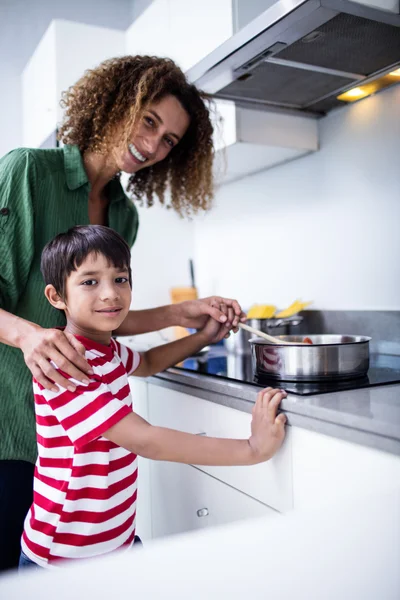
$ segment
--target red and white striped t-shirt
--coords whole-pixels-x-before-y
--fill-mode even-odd
[[[37,564],[46,567],[58,559],[88,558],[110,552],[132,544],[135,533],[137,482],[137,456],[105,438],[101,435],[132,411],[132,400],[127,376],[138,368],[141,356],[114,340],[107,346],[76,336],[86,349],[86,358],[94,372],[87,386],[73,379],[78,388],[73,393],[61,387],[58,392],[47,390],[34,380],[34,388],[38,453],[34,478],[34,499],[25,521],[21,545],[24,553]]]

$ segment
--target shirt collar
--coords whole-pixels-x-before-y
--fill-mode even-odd
[[[90,182],[89,181],[83,164],[82,156],[78,146],[74,145],[63,145],[64,161],[64,165],[67,185],[70,190],[75,190]],[[110,203],[120,200],[125,199],[125,193],[118,177],[110,181],[107,187]]]
[[[63,145],[64,161],[64,165],[67,185],[70,190],[74,190],[88,183],[88,178],[85,170],[83,164],[82,156],[78,147],[74,145]]]
[[[106,345],[101,343],[79,335],[74,335],[75,338],[82,343],[86,350],[94,350],[101,353],[109,359],[111,360],[114,355],[115,347],[111,338],[110,344]]]

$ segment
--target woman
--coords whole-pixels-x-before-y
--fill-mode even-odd
[[[64,96],[65,118],[58,135],[66,146],[52,150],[15,149],[0,160],[0,525],[0,571],[17,565],[23,520],[32,500],[33,467],[36,457],[36,443],[31,374],[48,390],[58,384],[71,389],[71,385],[50,365],[52,360],[65,372],[77,380],[85,381],[91,370],[83,357],[84,348],[73,338],[55,327],[64,325],[63,315],[53,310],[44,298],[39,256],[45,244],[57,234],[77,224],[100,224],[112,227],[132,246],[138,230],[138,215],[134,203],[126,197],[119,181],[120,171],[131,174],[128,188],[134,199],[142,199],[151,207],[155,195],[163,203],[166,186],[171,186],[171,206],[181,215],[208,209],[212,198],[212,126],[202,96],[172,61],[153,57],[127,56],[106,61],[97,68],[87,72]],[[116,335],[140,334],[170,326],[200,327],[208,314],[226,323],[227,333],[243,317],[239,304],[233,300],[214,297],[145,311],[131,311]]]

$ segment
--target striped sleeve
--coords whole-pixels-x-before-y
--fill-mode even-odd
[[[35,401],[37,405],[48,403],[56,419],[66,433],[74,446],[78,449],[99,438],[111,427],[117,423],[127,415],[131,413],[131,407],[124,402],[126,393],[125,388],[121,389],[121,394],[112,394],[108,385],[95,375],[87,386],[73,380],[77,386],[76,391],[72,392],[61,387],[58,393],[45,389],[34,380]],[[51,432],[47,431],[47,436],[51,438]],[[58,433],[55,428],[55,436]]]
[[[113,342],[115,346],[115,349],[123,364],[129,376],[139,367],[141,361],[141,357],[140,353],[132,350],[123,344],[114,339],[113,338]]]
[[[0,307],[11,312],[15,311],[20,295],[25,287],[32,263],[35,245],[34,240],[34,205],[33,201],[36,185],[36,167],[32,156],[27,149],[17,149],[0,159]]]

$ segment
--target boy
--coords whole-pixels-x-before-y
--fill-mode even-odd
[[[159,427],[154,427],[133,412],[127,375],[145,377],[161,371],[195,353],[208,344],[220,341],[226,333],[224,326],[210,318],[201,330],[187,337],[140,354],[129,349],[112,339],[112,333],[120,326],[128,312],[131,301],[130,251],[124,240],[114,230],[101,226],[79,226],[57,236],[43,250],[41,268],[46,284],[45,293],[49,303],[66,314],[66,331],[76,336],[86,349],[86,358],[94,371],[87,385],[71,378],[69,387],[46,390],[34,380],[38,451],[34,484],[34,500],[25,521],[20,566],[34,564],[45,567],[55,566],[60,559],[88,558],[131,546],[135,537],[135,509],[137,489],[137,454],[152,459],[204,465],[248,465],[267,460],[279,449],[284,437],[285,416],[276,412],[285,392],[270,389],[259,392],[254,409],[250,438],[246,440],[207,438]],[[55,366],[66,377],[61,363]]]

